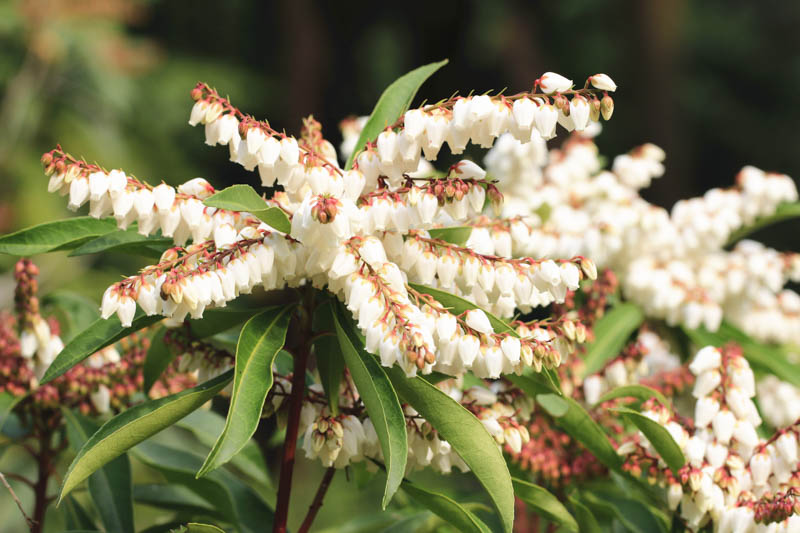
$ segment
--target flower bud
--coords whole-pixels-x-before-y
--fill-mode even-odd
[[[547,72],[537,81],[542,90],[546,94],[550,94],[554,92],[563,92],[570,89],[573,84],[572,80],[566,78],[559,74],[551,72]]]
[[[615,83],[608,75],[600,73],[589,77],[589,81],[593,87],[605,91],[614,92],[618,86]]]
[[[601,101],[601,112],[604,120],[610,120],[613,114],[614,108],[614,104],[613,100],[609,95],[605,95]]]

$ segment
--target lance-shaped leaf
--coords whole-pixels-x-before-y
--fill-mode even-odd
[[[579,531],[578,524],[575,519],[564,506],[555,496],[545,489],[539,486],[517,478],[512,478],[515,495],[529,506],[536,512],[550,521],[559,524],[564,530],[577,533]]]
[[[646,386],[637,384],[626,385],[614,388],[600,397],[596,403],[601,404],[607,401],[618,398],[632,397],[642,401],[645,401],[651,398],[656,398],[664,407],[670,407],[670,404],[661,392]]]
[[[580,533],[603,533],[594,515],[577,497],[577,493],[573,493],[568,496],[568,501],[573,511],[574,516],[579,526]]]
[[[760,217],[753,223],[747,226],[744,226],[733,232],[729,237],[726,246],[731,246],[736,242],[763,228],[776,223],[794,218],[800,218],[800,202],[785,203],[778,206],[773,214]]]
[[[213,397],[229,383],[233,376],[233,369],[200,385],[160,399],[148,401],[133,407],[119,414],[104,424],[83,446],[71,464],[64,478],[59,500],[94,472],[132,447],[174,423],[201,406]]]
[[[602,463],[612,470],[620,469],[622,461],[611,444],[606,434],[583,407],[571,398],[550,393],[537,395],[536,399],[546,412],[556,419],[556,423],[561,427],[573,438],[582,444]]]
[[[512,531],[514,512],[514,493],[509,471],[499,446],[476,417],[456,401],[427,381],[419,377],[407,378],[399,367],[393,367],[387,372],[399,395],[437,430],[442,439],[446,440],[470,468],[488,493],[499,515],[504,531]]]
[[[452,244],[459,246],[465,245],[471,234],[473,228],[470,226],[455,226],[453,227],[428,229],[428,232],[431,238],[443,240]]]
[[[126,454],[122,454],[93,473],[88,479],[89,491],[96,508],[107,531],[111,531],[123,533],[134,533],[132,489],[132,480],[130,462]],[[95,422],[79,414],[63,408],[62,413],[65,421],[70,447],[77,452],[80,448],[99,427]]]
[[[235,371],[232,394],[225,426],[197,476],[202,476],[224,464],[243,448],[255,432],[261,419],[263,407],[267,394],[273,383],[272,365],[275,357],[284,345],[291,316],[292,305],[269,308],[251,318],[242,329],[237,345],[235,359]]]
[[[21,230],[11,234],[0,237],[0,253],[22,256],[29,256],[59,250],[66,250],[74,248],[89,240],[116,230],[116,222],[112,218],[98,219],[86,216],[67,219],[45,223]]]
[[[204,516],[218,518],[222,516],[217,510],[214,505],[208,502],[186,487],[181,485],[167,484],[142,484],[133,486],[133,496],[137,504],[144,504],[174,512],[186,513],[195,517]]]
[[[286,213],[280,208],[268,205],[264,199],[249,185],[237,184],[222,190],[204,200],[204,205],[232,211],[242,211],[250,213],[277,230],[288,234],[291,230],[291,223]]]
[[[144,382],[144,389],[147,394],[152,387],[176,356],[165,343],[165,336],[168,330],[165,326],[160,326],[152,336],[150,342],[150,346],[146,354],[142,371]]]
[[[587,346],[583,378],[599,371],[607,361],[619,355],[627,340],[634,331],[640,326],[644,319],[644,315],[639,307],[631,303],[623,303],[616,306],[605,314],[596,324],[594,328],[595,340]]]
[[[622,523],[628,531],[636,533],[666,533],[666,528],[663,522],[651,512],[648,506],[637,500],[620,497],[603,492],[595,492],[583,491],[581,499],[590,506],[614,517]]]
[[[133,229],[113,231],[90,240],[77,247],[67,255],[72,256],[78,256],[111,251],[133,253],[153,257],[160,257],[159,248],[163,249],[173,245],[173,240],[168,238],[149,235],[142,235]]]
[[[660,456],[677,476],[678,470],[687,462],[680,448],[665,427],[637,411],[623,407],[612,409],[612,411],[625,415],[647,438]]]
[[[451,498],[443,494],[426,489],[405,479],[402,485],[403,490],[411,496],[414,501],[430,510],[443,519],[448,524],[460,532],[465,533],[469,532],[476,533],[492,533],[487,525],[472,512]]]
[[[345,169],[349,170],[353,165],[354,157],[370,142],[374,141],[385,128],[397,121],[410,106],[420,86],[435,72],[447,63],[446,59],[442,61],[421,66],[407,73],[396,80],[384,90],[374,108],[357,141],[351,154],[346,162]]]
[[[361,340],[353,329],[352,323],[342,305],[339,304],[333,318],[339,344],[343,357],[374,426],[380,442],[387,470],[387,480],[382,501],[382,508],[386,507],[402,481],[405,471],[408,452],[407,435],[405,419],[396,391],[377,359],[365,351]]]
[[[136,458],[148,466],[161,472],[170,484],[184,486],[211,504],[218,513],[238,531],[245,533],[261,532],[271,528],[273,514],[270,508],[251,488],[225,469],[219,469],[202,478],[197,478],[195,474],[202,464],[203,460],[202,456],[181,448],[152,441],[147,441],[134,448],[131,453]]]
[[[339,416],[339,389],[344,373],[344,359],[338,342],[334,342],[335,328],[332,315],[334,306],[330,299],[325,302],[319,305],[315,311],[313,329],[315,337],[324,332],[330,332],[330,336],[326,335],[320,336],[314,341],[314,352],[321,383],[328,400],[329,408],[333,416]]]
[[[189,522],[184,526],[184,530],[180,533],[225,533],[223,530],[213,525],[208,524],[194,523]]]
[[[147,316],[138,308],[130,327],[123,327],[116,315],[112,316],[108,319],[98,319],[71,340],[58,355],[47,370],[41,380],[42,384],[48,383],[99,350],[114,343],[136,331],[151,325],[164,318],[160,316]]]

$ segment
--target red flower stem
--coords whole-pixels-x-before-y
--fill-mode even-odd
[[[321,481],[316,494],[310,506],[306,516],[297,533],[307,533],[309,530],[317,514],[323,503],[323,500],[336,471],[335,467],[329,467],[326,471]]]

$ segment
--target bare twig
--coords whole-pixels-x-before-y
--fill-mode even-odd
[[[0,471],[0,481],[6,488],[10,493],[17,506],[25,519],[27,523],[30,530],[33,531],[35,527],[36,522],[28,516],[23,507],[21,502],[17,496],[12,488],[7,481],[5,475]]]

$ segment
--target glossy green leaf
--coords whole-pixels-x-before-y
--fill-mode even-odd
[[[143,504],[168,510],[172,512],[179,512],[188,513],[194,516],[209,516],[214,517],[221,516],[216,510],[214,505],[208,502],[185,486],[169,484],[145,484],[133,486],[134,501],[138,504]]]
[[[439,389],[420,377],[407,378],[400,368],[394,367],[387,372],[399,395],[427,420],[460,456],[473,472],[488,493],[499,515],[504,531],[510,532],[513,526],[514,508],[514,495],[510,474],[501,450],[480,421],[470,412]]]
[[[646,386],[637,384],[627,385],[614,388],[603,395],[599,398],[597,403],[601,404],[610,400],[618,398],[632,397],[642,401],[645,401],[654,398],[667,408],[672,404],[668,402],[661,392]]]
[[[0,253],[22,256],[29,256],[59,250],[66,250],[74,248],[93,238],[106,234],[116,229],[116,221],[111,218],[98,219],[87,217],[77,217],[45,223],[28,228],[0,237]]]
[[[786,350],[780,347],[758,342],[731,324],[724,321],[716,332],[710,332],[703,328],[694,329],[682,328],[688,337],[698,348],[708,345],[721,347],[730,342],[735,342],[741,346],[744,356],[755,370],[761,370],[773,374],[782,380],[791,383],[796,386],[800,387],[800,374],[797,370],[797,366],[788,360]]]
[[[218,469],[201,478],[197,478],[195,474],[202,466],[203,460],[201,456],[187,450],[151,441],[141,443],[132,450],[132,454],[143,463],[161,472],[169,483],[184,486],[211,504],[218,513],[237,530],[247,533],[262,532],[271,528],[273,513],[264,501],[249,487],[225,469]]]
[[[225,533],[223,530],[213,525],[196,523],[187,523],[182,533]]]
[[[166,248],[173,245],[173,239],[151,235],[146,236],[140,234],[134,229],[113,231],[90,240],[77,247],[68,254],[71,257],[112,251],[136,253],[148,256],[161,255],[154,251],[154,247],[161,247]]]
[[[176,356],[165,343],[164,339],[168,329],[162,325],[152,336],[150,342],[150,346],[146,354],[142,371],[144,382],[144,388],[145,392],[149,392],[152,387]]]
[[[606,362],[620,354],[626,342],[633,332],[640,326],[644,319],[644,314],[639,307],[631,303],[621,303],[612,308],[594,326],[595,341],[587,345],[583,377],[593,374],[602,369]]]
[[[224,464],[245,446],[256,430],[261,419],[263,407],[267,394],[273,383],[272,363],[279,351],[283,348],[291,316],[292,306],[269,308],[251,318],[242,329],[237,345],[235,357],[235,371],[232,394],[225,427],[197,475],[202,476]]]
[[[428,229],[428,232],[431,238],[443,240],[449,243],[459,246],[464,246],[469,238],[473,228],[470,226],[455,226],[453,227]]]
[[[661,457],[677,476],[678,470],[687,462],[680,448],[665,427],[637,411],[623,407],[612,409],[612,411],[623,414],[627,418],[645,435]]]
[[[84,445],[71,464],[64,478],[60,495],[60,499],[91,474],[132,447],[176,422],[208,401],[227,385],[233,377],[233,369],[219,376],[195,387],[167,397],[148,401],[133,407],[119,414],[104,424]]]
[[[556,424],[563,428],[569,435],[582,444],[602,463],[613,470],[618,469],[621,465],[622,461],[611,444],[608,437],[601,427],[597,424],[583,407],[571,398],[550,393],[537,395],[536,399],[546,412],[555,418]]]
[[[507,323],[471,302],[465,299],[445,291],[424,285],[413,283],[408,283],[412,288],[421,293],[430,295],[452,313],[457,315],[472,309],[480,309],[485,313],[489,320],[495,333],[507,333],[519,337],[518,333],[511,327]]]
[[[45,373],[41,381],[42,384],[48,383],[99,350],[118,341],[134,332],[151,325],[163,319],[163,316],[147,316],[138,309],[130,327],[124,328],[115,314],[108,319],[98,319],[71,340],[58,355]]]
[[[262,197],[249,185],[237,184],[222,190],[204,200],[204,205],[232,211],[242,211],[250,213],[277,230],[288,234],[292,228],[289,218],[283,210],[277,207],[270,207]]]
[[[529,396],[533,398],[540,394],[545,394],[552,393],[560,395],[562,394],[548,378],[544,373],[528,372],[521,375],[510,374],[504,377],[508,379]]]
[[[564,506],[555,496],[545,489],[539,486],[518,478],[512,478],[515,495],[529,506],[537,513],[554,523],[559,524],[565,531],[575,532],[579,531],[578,524],[575,519]]]
[[[387,480],[382,501],[382,508],[386,507],[403,480],[408,453],[405,417],[396,392],[385,372],[375,357],[365,352],[361,340],[353,330],[352,323],[344,307],[340,303],[332,317],[343,357],[374,426],[380,442],[387,470]]]
[[[211,410],[199,409],[194,411],[176,423],[175,426],[183,429],[192,433],[198,441],[210,449],[224,429],[226,422],[226,418]],[[272,484],[263,455],[255,441],[251,439],[245,445],[231,460],[229,465],[235,467],[238,472],[256,482],[256,486],[261,490],[272,491]]]
[[[568,501],[573,511],[573,514],[579,526],[580,533],[603,533],[601,528],[592,512],[579,500],[575,494],[568,495]]]
[[[800,202],[785,203],[778,206],[772,215],[760,217],[750,225],[742,227],[732,233],[729,237],[726,246],[731,246],[736,242],[763,228],[776,223],[794,218],[800,218]]]
[[[490,529],[473,513],[451,498],[443,494],[426,489],[405,479],[402,485],[403,490],[415,501],[440,517],[448,524],[461,533],[473,532],[478,533],[491,533]]]
[[[95,506],[107,531],[126,533],[134,533],[131,465],[127,455],[122,454],[91,474],[88,481],[90,495]],[[97,423],[79,414],[63,408],[62,413],[66,425],[68,440],[71,447],[76,453],[99,427]]]
[[[327,399],[332,416],[339,416],[339,389],[344,373],[344,361],[341,349],[335,335],[335,328],[332,315],[333,309],[333,303],[329,300],[318,306],[315,312],[313,330],[315,335],[324,332],[330,332],[330,335],[321,336],[314,341],[314,350],[318,373]]]
[[[618,520],[630,531],[634,533],[667,533],[664,525],[657,517],[653,515],[645,504],[637,500],[624,498],[605,493],[583,491],[581,499],[592,508],[597,508],[613,516]]]
[[[95,531],[96,526],[89,514],[77,500],[73,496],[69,495],[61,503],[59,508],[60,514],[64,517],[65,525],[67,531]]]
[[[100,317],[99,309],[96,303],[82,295],[70,291],[60,290],[48,294],[42,298],[43,305],[54,308],[59,320],[59,324],[62,326],[61,337],[63,341],[68,343],[79,333],[87,328]]]
[[[13,409],[25,396],[16,396],[6,391],[0,392],[0,430],[2,430],[7,418]]]
[[[357,141],[351,154],[346,162],[345,169],[348,170],[352,167],[355,156],[370,142],[374,141],[385,128],[398,120],[410,106],[420,86],[435,72],[447,63],[446,59],[442,61],[421,66],[407,73],[396,80],[384,90],[374,108]]]

